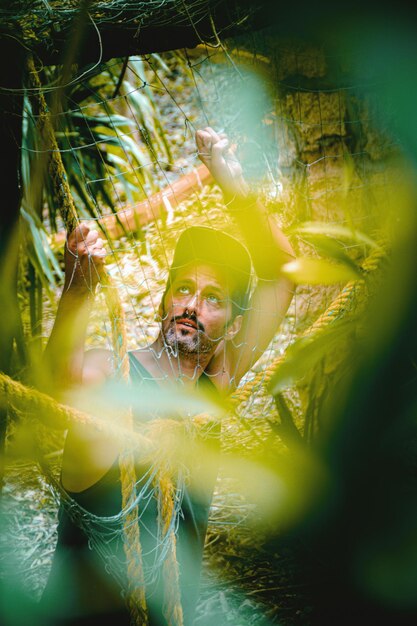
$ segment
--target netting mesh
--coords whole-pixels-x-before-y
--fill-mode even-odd
[[[108,248],[107,269],[121,295],[127,322],[127,347],[131,350],[146,348],[158,336],[160,325],[158,313],[176,241],[184,228],[191,225],[209,225],[241,237],[224,204],[221,191],[202,170],[194,142],[195,130],[209,126],[226,133],[237,146],[245,176],[283,230],[313,219],[370,233],[378,226],[374,212],[390,202],[385,161],[396,146],[373,129],[374,113],[350,83],[333,88],[323,88],[329,72],[324,52],[294,45],[271,46],[267,38],[257,38],[214,48],[205,45],[189,50],[109,62],[95,77],[78,81],[69,93],[65,109],[52,119],[78,212],[78,221],[102,229]],[[261,372],[322,312],[340,290],[340,284],[317,288],[300,284],[282,326],[260,359],[255,359],[242,381],[243,385]],[[261,381],[239,411],[241,422],[224,420],[222,445],[226,453],[240,444],[246,453],[262,450],[266,441],[282,446],[275,436],[276,406],[272,397],[266,394]],[[87,532],[94,547],[102,554],[114,576],[124,585],[123,576],[113,554],[106,547],[120,531],[120,523],[125,511],[111,520],[95,519],[68,500],[68,508]],[[212,509],[212,534],[218,525],[241,526],[250,512],[239,504],[228,513],[226,490],[233,492],[228,475],[221,475]],[[86,346],[111,348],[111,321],[107,319],[103,285],[99,290],[90,323]],[[312,410],[306,399],[306,386],[289,389],[285,397],[302,431],[306,410]],[[49,241],[61,251],[65,237],[62,220],[51,209],[44,214]],[[171,20],[166,2],[147,2],[140,19]],[[153,472],[138,481],[137,500],[143,506],[155,493]],[[23,151],[28,172],[44,150],[27,134]],[[27,129],[37,126],[36,91],[26,98],[25,115]],[[51,3],[41,11],[54,10],[54,29],[76,9],[69,6],[64,10]],[[366,256],[363,245],[350,242],[344,251],[358,263]],[[49,311],[41,331],[44,341],[49,334],[55,313],[54,301],[44,303]],[[155,566],[146,576],[156,576],[168,550],[159,536],[160,549],[155,556]],[[292,238],[298,252],[313,251],[310,241],[302,236]],[[172,526],[177,527],[182,495],[180,480]],[[185,6],[183,14],[172,1],[176,24],[190,18]],[[46,92],[53,92],[53,70],[45,72]],[[112,20],[121,9],[126,15],[126,3],[112,2]],[[100,20],[101,5],[95,2],[90,16],[96,21]],[[175,350],[169,354],[176,367],[182,366]],[[193,14],[198,25],[199,3],[193,3]],[[165,9],[160,19],[157,12],[163,3]],[[25,207],[29,210],[31,199],[28,194]],[[161,367],[161,383],[167,377]]]
[[[222,0],[216,0],[209,3],[205,0],[193,0],[189,3],[182,0],[148,0],[144,2],[127,2],[123,0],[112,0],[112,2],[104,2],[94,1],[87,4],[90,18],[100,25],[111,23],[121,23],[142,26],[150,25],[155,26],[162,26],[167,24],[182,25],[188,25],[192,23],[197,30],[200,21],[207,18],[208,7],[215,11],[216,7],[222,5]],[[45,42],[45,33],[49,29],[59,31],[70,26],[74,19],[78,17],[80,10],[80,4],[79,0],[59,1],[53,1],[35,0],[30,3],[32,18],[32,28],[35,32],[39,29]],[[9,3],[9,9],[3,9],[3,14],[7,17],[11,24],[20,25],[24,24],[28,18],[28,6],[19,1]]]

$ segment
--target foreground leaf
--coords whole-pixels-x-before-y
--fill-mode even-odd
[[[304,378],[317,368],[320,361],[328,355],[337,346],[345,342],[353,328],[352,321],[335,322],[319,334],[315,336],[303,337],[295,341],[286,352],[285,359],[278,366],[275,373],[272,378],[268,388],[269,392],[275,396]]]
[[[301,257],[296,260],[286,264],[282,268],[282,273],[289,279],[298,284],[331,284],[353,280],[357,280],[363,278],[362,274],[350,264],[333,263],[329,261],[307,257]]]

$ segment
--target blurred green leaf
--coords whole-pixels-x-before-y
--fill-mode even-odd
[[[300,257],[295,260],[282,266],[282,273],[291,280],[298,284],[330,284],[361,279],[363,276],[354,264],[338,264],[324,260],[307,257]]]
[[[353,272],[359,275],[361,272],[360,266],[347,254],[345,245],[339,241],[326,235],[311,235],[307,239],[319,253],[332,259],[352,269]]]
[[[351,229],[347,227],[337,224],[331,224],[323,222],[305,222],[290,230],[295,234],[302,235],[307,238],[318,236],[325,236],[331,238],[367,246],[373,249],[380,249],[380,245],[367,235],[360,231]]]
[[[353,326],[351,321],[341,320],[343,321],[336,321],[318,334],[313,336],[302,337],[295,341],[288,349],[285,356],[285,360],[279,364],[275,373],[272,378],[268,388],[269,392],[275,396],[301,380],[315,370],[322,359],[326,358],[337,345],[342,344],[353,330]]]

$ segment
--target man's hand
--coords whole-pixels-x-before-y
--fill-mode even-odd
[[[222,133],[218,134],[211,127],[207,127],[203,130],[196,131],[196,143],[199,156],[201,160],[207,167],[222,190],[227,201],[236,197],[246,197],[249,192],[249,188],[243,177],[241,165],[235,155],[235,147],[229,145],[229,141],[226,135]]]
[[[65,280],[64,291],[75,288],[93,292],[104,271],[104,265],[106,254],[103,241],[99,236],[98,231],[94,229],[90,230],[86,224],[80,224],[71,233],[68,237],[65,248]]]

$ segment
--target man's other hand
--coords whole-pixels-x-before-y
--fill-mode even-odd
[[[247,196],[249,191],[248,186],[243,177],[241,165],[235,154],[236,146],[231,146],[227,137],[224,133],[216,133],[211,127],[207,127],[203,130],[196,131],[196,142],[199,158],[207,167],[222,190],[227,201],[235,197]]]

